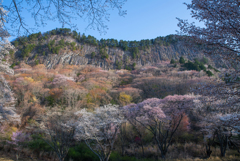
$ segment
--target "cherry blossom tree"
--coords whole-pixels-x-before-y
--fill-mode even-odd
[[[220,121],[222,126],[224,127],[229,131],[230,135],[228,145],[230,144],[230,145],[232,144],[236,149],[237,147],[239,154],[240,152],[240,147],[237,146],[231,136],[235,135],[239,135],[240,133],[240,114],[232,113],[234,114],[230,114],[222,115],[219,119]]]
[[[52,82],[54,84],[52,85],[60,86],[64,86],[65,85],[67,81],[73,81],[75,80],[71,77],[68,77],[64,75],[60,74],[59,74],[57,75],[56,75]]]
[[[4,56],[9,54],[8,50],[11,49],[13,49],[13,47],[7,39],[10,35],[9,34],[5,28],[5,24],[7,16],[7,12],[2,6],[2,2],[0,2],[0,72],[3,72],[8,74],[12,74],[14,73],[12,69],[10,69],[8,63],[4,61],[3,60]]]
[[[231,75],[231,81],[236,82],[239,77],[240,69],[240,45],[240,30],[239,28],[240,24],[239,17],[240,19],[239,0],[214,0],[216,1],[208,0],[192,0],[190,4],[185,4],[191,12],[192,17],[199,21],[204,23],[204,27],[197,27],[194,23],[190,23],[186,20],[178,19],[179,21],[178,25],[180,28],[181,32],[180,34],[188,35],[187,40],[189,40],[187,43],[193,47],[198,43],[197,48],[199,51],[199,47],[207,53],[211,54],[213,59],[216,59],[215,55],[218,55],[221,59],[225,59],[229,62],[227,64],[234,69]]]
[[[190,23],[186,20],[182,20],[178,18],[179,22],[178,26],[179,26],[181,31],[186,34],[193,37],[195,41],[199,43],[208,45],[211,48],[207,48],[217,50],[214,52],[221,52],[230,54],[235,58],[239,61],[238,53],[240,52],[240,32],[239,28],[240,24],[239,19],[240,15],[239,4],[239,0],[214,0],[216,1],[208,0],[204,0],[200,1],[196,0],[192,0],[190,4],[185,4],[191,12],[192,17],[199,21],[204,23],[204,27],[197,27],[194,23]],[[231,55],[226,55],[229,57]],[[213,52],[215,51],[210,51]]]
[[[224,81],[217,79],[216,79],[209,82],[201,82],[197,83],[200,84],[190,90],[195,93],[197,95],[199,95],[198,99],[199,99],[201,103],[204,108],[200,109],[199,107],[198,110],[200,110],[205,111],[207,107],[211,106],[211,112],[217,113],[220,112],[223,114],[238,113],[240,112],[239,106],[240,100],[240,93],[239,84],[235,83],[225,83]]]
[[[2,0],[0,3],[1,8],[0,6],[0,41],[1,39],[0,43],[1,47],[3,45],[5,45],[6,39],[7,38],[10,36],[9,34],[5,28],[5,24],[7,16],[7,12],[2,6]]]
[[[231,137],[234,135],[240,134],[239,131],[240,124],[239,121],[240,117],[239,114],[228,114],[226,115],[222,115],[212,116],[211,118],[207,118],[202,122],[205,122],[205,125],[202,130],[204,132],[205,136],[205,140],[211,140],[212,138],[213,142],[216,142],[217,141],[219,145],[220,146],[221,156],[224,157],[228,146],[230,142],[239,150],[239,149],[233,141],[231,141]],[[210,146],[209,144],[208,151],[208,156],[209,158],[211,153],[210,150]]]
[[[164,159],[167,153],[173,137],[180,125],[184,115],[184,110],[189,109],[192,104],[193,96],[187,95],[182,96],[180,95],[176,95],[172,96],[168,96],[163,99],[151,98],[137,104],[131,104],[123,107],[125,115],[130,122],[137,122],[152,133],[159,149],[161,152],[161,157]]]
[[[230,104],[225,100],[218,99],[204,96],[198,96],[194,101],[195,104],[193,109],[194,113],[198,116],[199,124],[202,129],[200,130],[203,132],[204,136],[205,139],[207,156],[210,157],[211,153],[211,149],[210,148],[212,143],[216,142],[219,144],[221,152],[221,156],[225,156],[226,151],[227,147],[230,143],[234,146],[239,149],[240,148],[236,146],[235,141],[230,138],[234,135],[240,134],[239,133],[239,109],[239,105],[235,104],[235,105]]]
[[[28,134],[26,134],[21,131],[15,131],[17,132],[13,132],[11,138],[11,140],[6,142],[11,145],[12,147],[13,145],[13,149],[16,150],[16,158],[18,161],[19,156],[20,158],[20,154],[19,152],[21,148],[25,141],[26,142],[30,140],[30,135]]]
[[[69,117],[63,116],[53,116],[55,117],[51,117],[46,121],[45,126],[43,129],[47,136],[46,138],[42,138],[53,150],[57,155],[59,159],[59,161],[64,161],[64,159],[67,155],[70,147],[73,142],[74,138],[75,127],[72,125],[70,125],[66,124],[66,122],[71,120],[72,119],[68,116]]]
[[[111,153],[114,147],[115,140],[116,140],[119,129],[122,123],[126,121],[122,114],[117,105],[106,105],[106,106],[97,108],[93,112],[89,112],[85,109],[82,109],[82,110],[75,113],[75,115],[80,116],[77,122],[76,123],[76,129],[75,138],[79,140],[84,140],[86,144],[90,149],[92,151],[99,157],[100,161],[108,161]]]
[[[14,101],[13,94],[9,86],[7,81],[5,79],[4,74],[14,75],[14,71],[8,66],[10,66],[8,63],[8,58],[9,52],[7,51],[14,48],[11,44],[7,39],[10,35],[9,34],[5,28],[5,20],[7,17],[7,12],[2,6],[2,1],[0,1],[0,108],[1,114],[0,118],[1,122],[5,120],[10,118],[12,119],[14,115],[17,115],[14,107],[6,107],[6,103],[10,104],[15,102]]]
[[[11,43],[6,39],[10,36],[8,32],[5,27],[6,17],[7,19],[7,13],[8,13],[2,6],[2,1],[0,1],[0,72],[6,72],[12,74],[13,74],[13,70],[10,69],[8,64],[7,63],[2,61],[4,57],[4,56],[9,54],[8,50],[15,48],[11,45]]]

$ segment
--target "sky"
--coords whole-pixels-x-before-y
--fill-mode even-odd
[[[106,39],[113,38],[119,40],[133,40],[150,39],[155,38],[159,36],[165,36],[171,34],[176,34],[176,30],[180,30],[177,25],[178,21],[176,17],[183,19],[187,19],[191,21],[195,21],[191,17],[190,12],[183,3],[185,2],[190,4],[191,0],[129,0],[123,5],[123,10],[127,10],[127,14],[123,17],[119,16],[116,9],[110,11],[110,21],[105,23],[109,28],[106,34],[101,34],[96,30],[89,29],[85,30],[88,25],[87,20],[78,18],[77,23],[78,32],[93,36],[100,40],[102,38]],[[38,28],[38,31],[45,32],[56,28],[60,28],[63,26],[56,22],[46,21],[47,25],[44,27]],[[29,17],[29,21],[26,21],[30,28],[33,25],[28,12],[21,13]],[[9,38],[10,41],[17,38],[13,36]],[[3,1],[3,3],[8,4],[7,0]]]

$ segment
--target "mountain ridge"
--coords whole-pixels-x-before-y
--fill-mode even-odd
[[[228,66],[225,60],[212,59],[201,51],[196,51],[184,45],[183,37],[175,35],[169,35],[165,37],[159,37],[150,40],[132,41],[128,41],[109,39],[105,40],[105,39],[98,40],[89,34],[87,38],[84,34],[81,35],[69,29],[56,29],[43,34],[39,33],[30,35],[27,37],[22,37],[14,41],[15,51],[10,52],[13,65],[22,62],[30,65],[43,64],[49,69],[54,68],[57,64],[68,65],[91,65],[105,69],[132,69],[136,66],[153,65],[162,61],[174,59],[177,60],[182,56],[186,59],[193,61],[196,57],[200,59],[206,57],[210,60],[210,64],[217,67],[224,67]]]

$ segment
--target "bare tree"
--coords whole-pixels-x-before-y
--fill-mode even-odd
[[[121,8],[127,0],[63,0],[19,0],[9,0],[11,1],[9,5],[3,5],[4,9],[9,12],[7,23],[11,24],[11,28],[17,29],[18,34],[20,34],[22,30],[28,33],[33,29],[29,28],[26,20],[26,16],[21,13],[26,10],[31,14],[35,22],[35,26],[38,27],[46,25],[46,21],[53,21],[57,20],[63,26],[68,25],[73,28],[77,26],[71,22],[78,17],[82,18],[87,19],[89,24],[86,28],[97,29],[101,33],[105,33],[107,28],[106,21],[109,21],[109,9],[117,9],[120,16],[124,16],[127,12]]]

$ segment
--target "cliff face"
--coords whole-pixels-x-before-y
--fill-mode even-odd
[[[185,59],[192,60],[196,58],[208,57],[211,65],[218,67],[222,67],[227,64],[224,60],[220,60],[216,58],[210,59],[206,54],[205,56],[203,52],[190,49],[190,48],[185,46],[183,42],[179,40],[173,43],[169,43],[168,45],[152,45],[147,48],[147,46],[144,50],[138,49],[137,56],[133,56],[134,51],[130,49],[126,51],[119,47],[107,47],[94,46],[87,43],[83,43],[78,41],[70,36],[54,35],[47,39],[42,40],[36,39],[34,41],[28,42],[34,44],[34,49],[27,55],[29,56],[23,58],[23,50],[26,45],[18,46],[15,51],[15,62],[22,61],[28,64],[33,65],[37,62],[45,65],[49,69],[50,69],[59,64],[66,65],[66,64],[75,65],[91,65],[105,69],[116,69],[130,67],[136,66],[153,65],[162,61],[175,59],[177,62],[182,55]],[[51,50],[59,45],[62,40],[66,45],[59,50],[58,54],[54,54]],[[103,49],[106,55],[107,53],[107,58],[101,56]],[[72,50],[72,46],[68,45],[74,42],[74,50]],[[92,55],[93,51],[95,53],[93,57]],[[52,43],[52,47],[48,46]]]
[[[196,52],[186,47],[180,42],[175,44],[167,46],[153,46],[145,50],[139,50],[139,58],[133,59],[131,51],[124,51],[120,48],[106,48],[108,56],[108,59],[101,59],[99,55],[99,51],[98,47],[84,44],[78,44],[81,46],[81,50],[73,51],[69,50],[60,52],[59,54],[48,54],[44,56],[39,54],[38,57],[39,63],[43,64],[49,69],[53,68],[56,65],[60,64],[64,65],[68,64],[73,65],[91,65],[103,68],[104,69],[117,69],[117,62],[121,63],[121,69],[127,66],[131,66],[134,63],[139,66],[149,65],[153,65],[164,60],[169,60],[173,59],[178,60],[182,56],[187,59],[192,60],[195,58],[202,58],[205,55],[201,52]],[[37,54],[33,52],[29,58],[26,61],[27,64],[34,65],[36,60],[34,57]],[[212,60],[210,63],[218,67],[220,67],[223,61],[218,61]],[[93,58],[91,58],[91,53],[96,52],[96,56]]]

